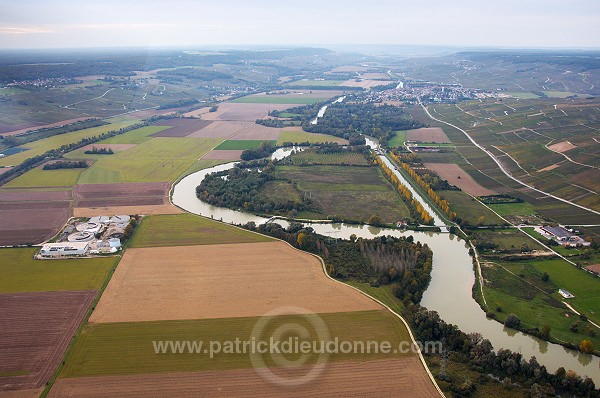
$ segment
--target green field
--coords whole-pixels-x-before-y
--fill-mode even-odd
[[[321,211],[320,214],[300,214],[301,217],[322,218],[337,216],[347,220],[354,220],[366,222],[373,215],[379,215],[384,222],[392,223],[410,217],[410,211],[390,184],[383,176],[377,167],[359,167],[322,165],[320,166],[277,166],[276,173],[278,179],[289,180],[297,184],[298,191],[302,194],[310,195],[312,200]],[[262,189],[259,194],[274,198],[278,197],[278,190],[268,190],[268,186]],[[286,195],[279,198],[285,202]]]
[[[544,94],[549,97],[554,98],[565,98],[573,96],[578,96],[578,94],[573,92],[553,91],[543,91]]]
[[[0,159],[0,166],[13,165],[19,164],[29,158],[42,154],[47,151],[52,149],[56,149],[64,145],[70,144],[81,140],[81,139],[99,135],[107,132],[129,126],[135,123],[134,121],[125,122],[105,125],[72,132],[59,135],[26,144],[25,147],[30,149],[30,150],[22,152]]]
[[[394,137],[387,141],[386,146],[391,148],[396,147],[402,146],[406,140],[406,131],[397,131],[394,136]]]
[[[257,149],[261,143],[266,142],[271,142],[274,147],[278,143],[274,139],[273,141],[265,140],[226,140],[216,147],[215,150],[236,150]]]
[[[75,185],[80,175],[85,169],[81,168],[71,169],[66,169],[44,170],[40,167],[36,167],[4,185],[5,188],[21,188],[44,187],[69,187]]]
[[[303,86],[310,87],[308,86],[323,87],[329,87],[329,86],[333,87],[338,86],[345,82],[345,80],[298,80],[294,81],[284,84],[287,86]]]
[[[597,322],[599,314],[593,311],[600,305],[600,295],[597,288],[598,281],[585,272],[577,269],[561,260],[533,260],[520,262],[507,262],[493,265],[487,264],[482,268],[484,277],[487,281],[484,290],[489,310],[495,313],[499,320],[503,321],[507,314],[513,313],[519,317],[526,328],[540,327],[546,324],[551,327],[550,337],[577,344],[584,338],[592,339],[595,345],[600,344],[600,336],[592,337],[587,332],[588,325],[583,326],[577,334],[569,330],[570,326],[578,320],[577,316],[566,316],[570,311],[560,301],[566,301]],[[558,294],[558,288],[565,288],[570,292],[576,295],[575,299],[565,300]],[[546,283],[541,279],[544,273],[549,274],[549,279]],[[496,311],[497,307],[502,308],[502,312]]]
[[[174,215],[154,215],[145,217],[137,229],[130,243],[130,247],[156,247],[194,245],[206,245],[232,243],[250,243],[271,241],[271,238],[202,217],[187,213]]]
[[[207,159],[199,159],[183,173],[182,178],[188,175],[201,170],[219,165],[220,164],[229,163],[229,160]]]
[[[491,230],[487,229],[474,231],[471,235],[474,244],[491,241],[499,246],[494,251],[501,253],[520,253],[523,246],[526,245],[532,250],[546,251],[546,249],[530,238],[524,233],[515,228],[508,228],[506,229],[501,229]]]
[[[83,172],[78,183],[83,184],[113,183],[124,182],[150,182],[175,181],[201,157],[221,141],[220,139],[180,138],[158,137],[142,143],[128,150],[98,159],[94,164]]]
[[[205,354],[191,354],[155,353],[153,341],[202,341],[208,344],[211,341],[225,342],[237,340],[246,341],[259,318],[254,317],[175,321],[159,321],[132,323],[90,324],[85,326],[67,357],[59,378],[101,375],[156,373],[182,371],[217,370],[248,368],[252,366],[249,355],[219,353],[212,358]],[[398,347],[399,343],[410,340],[407,330],[400,320],[388,311],[363,311],[345,313],[319,314],[329,330],[332,339],[337,338],[341,341],[389,341],[392,347]],[[311,336],[305,341],[319,341],[313,328],[303,316],[279,316],[269,321],[265,335],[270,335],[277,328],[293,323],[305,327]],[[332,354],[329,359],[334,361],[347,360],[367,360],[389,358],[414,354],[378,354],[365,352],[356,354]],[[271,358],[265,358],[267,365],[273,365]],[[311,356],[308,362],[316,360],[316,356]]]
[[[229,102],[240,103],[279,104],[312,104],[323,101],[323,98],[317,98],[304,95],[291,96],[285,95],[251,95],[249,96],[241,97]]]
[[[140,144],[151,139],[150,135],[170,128],[169,126],[146,126],[125,133],[120,135],[116,136],[100,141],[99,144],[105,143],[108,144]]]
[[[452,210],[456,212],[458,217],[469,222],[472,225],[477,225],[480,217],[484,216],[483,225],[494,225],[505,224],[505,221],[504,221],[481,203],[464,192],[460,191],[437,191],[438,195],[446,199],[449,203]]]
[[[537,214],[536,213],[534,206],[526,202],[521,203],[514,203],[496,204],[492,204],[488,206],[502,216],[524,216]]]
[[[289,131],[283,130],[281,133],[277,142],[277,145],[282,145],[287,142],[298,143],[308,142],[311,143],[317,143],[334,142],[342,144],[347,144],[347,140],[337,137],[329,135],[316,133],[310,133],[299,131]]]
[[[40,248],[2,248],[0,252],[0,293],[73,290],[100,290],[109,272],[120,258],[116,257],[79,259],[36,260],[32,257]]]
[[[286,164],[301,165],[353,165],[366,166],[370,164],[363,154],[354,152],[326,153],[328,154],[318,153],[314,150],[309,149],[294,154],[284,161]]]

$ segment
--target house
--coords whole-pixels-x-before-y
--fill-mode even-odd
[[[53,257],[66,256],[81,255],[85,255],[89,247],[90,242],[62,242],[58,243],[45,243],[40,251],[40,255],[44,257]]]

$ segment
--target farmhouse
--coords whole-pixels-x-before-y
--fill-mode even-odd
[[[587,242],[579,236],[572,232],[560,226],[556,227],[544,226],[540,228],[536,228],[537,231],[543,235],[548,238],[553,239],[559,243],[564,246],[589,246],[591,242]]]
[[[39,254],[44,257],[55,257],[64,256],[81,255],[85,255],[89,247],[89,242],[62,242],[58,243],[50,243],[44,244]]]

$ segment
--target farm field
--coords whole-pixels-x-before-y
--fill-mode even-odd
[[[316,143],[335,142],[341,144],[346,144],[349,142],[347,140],[337,137],[324,134],[314,133],[309,133],[302,131],[298,131],[286,130],[284,129],[281,133],[277,142],[277,145],[282,145],[287,142],[298,143],[307,142],[312,143]]]
[[[297,105],[308,104],[313,104],[321,101],[324,99],[305,95],[287,95],[283,94],[279,95],[262,95],[253,95],[242,97],[236,99],[231,101],[233,103],[246,103],[269,104],[293,104]]]
[[[318,153],[314,150],[310,150],[301,151],[294,154],[289,158],[289,162],[286,158],[285,163],[290,163],[294,165],[342,165],[363,166],[367,166],[370,164],[363,154],[350,152],[336,153]]]
[[[74,193],[75,203],[76,207],[102,207],[127,206],[163,205],[168,203],[168,195],[170,188],[170,183],[166,182],[154,182],[150,183],[127,183],[105,184],[80,184],[75,186]],[[137,213],[134,207],[130,212]]]
[[[262,140],[226,140],[214,148],[216,151],[221,150],[238,150],[255,149],[259,147],[261,143],[266,142]],[[271,141],[271,142],[275,146],[277,141]]]
[[[4,158],[0,158],[0,166],[13,165],[19,164],[27,159],[44,153],[49,150],[58,148],[64,145],[76,142],[82,139],[102,134],[103,133],[129,126],[135,123],[135,121],[131,121],[127,122],[124,122],[100,126],[63,134],[40,140],[29,143],[24,146],[30,149]]]
[[[515,313],[527,327],[540,327],[545,324],[551,327],[551,337],[577,344],[584,338],[589,338],[596,344],[600,344],[600,338],[588,335],[588,326],[583,321],[579,332],[574,332],[570,330],[571,325],[577,321],[578,317],[562,304],[563,299],[558,293],[558,288],[564,288],[565,278],[554,279],[551,275],[546,283],[542,279],[542,275],[550,269],[558,268],[558,272],[564,271],[563,267],[570,267],[582,274],[587,274],[560,260],[532,260],[513,263],[509,262],[499,263],[485,262],[482,271],[487,282],[484,288],[485,294],[489,309],[495,312],[497,317],[502,321],[507,314]],[[583,302],[594,301],[596,294],[592,291],[588,291],[591,295],[587,295]],[[583,312],[593,321],[594,313],[588,310]],[[568,303],[581,311],[572,298]],[[502,307],[502,313],[493,309],[497,307]],[[580,281],[578,275],[576,283]]]
[[[404,145],[405,140],[406,142],[407,136],[406,131],[397,131],[394,136],[394,137],[389,140],[388,141],[386,145],[387,147],[391,148],[398,147]]]
[[[96,145],[107,144],[140,144],[151,139],[152,134],[155,134],[169,128],[168,126],[146,126],[106,139],[101,141]]]
[[[97,291],[64,291],[60,292],[37,292],[0,294],[0,341],[6,342],[0,346],[0,355],[3,359],[0,363],[0,390],[33,389],[44,386],[60,362],[75,332],[87,313],[92,302],[97,295]]]
[[[224,139],[231,138],[254,125],[254,122],[242,121],[223,121],[215,120],[209,125],[199,131],[193,133],[188,136],[190,138],[219,138]]]
[[[5,188],[29,188],[52,187],[70,187],[76,184],[79,177],[84,170],[83,168],[67,169],[43,170],[43,166],[39,166],[10,181],[2,186]]]
[[[435,397],[439,395],[422,369],[422,365],[416,357],[399,358],[357,362],[347,361],[331,363],[323,375],[308,386],[299,386],[291,390],[282,389],[266,383],[252,369],[177,373],[153,374],[130,376],[84,377],[59,379],[49,394],[49,398],[56,398],[70,396],[85,397],[111,397],[115,396],[130,397],[142,394],[146,397],[156,397],[206,394],[216,397],[230,397],[236,395],[241,391],[252,391],[263,397],[296,397],[300,395],[308,396],[315,393],[324,396],[350,396],[356,393],[371,395],[406,397]],[[293,377],[294,373],[289,369],[280,376],[289,375]],[[306,373],[305,368],[299,368],[297,372]]]
[[[297,105],[291,104],[256,103],[240,103],[226,102],[224,103],[220,103],[216,112],[213,112],[202,114],[202,119],[207,120],[236,121],[244,121],[253,123],[258,119],[266,117],[270,111],[277,110],[283,110]]]
[[[87,207],[77,207],[73,209],[73,217],[93,217],[99,214],[126,214],[133,213],[141,215],[175,214],[181,214],[182,210],[175,206],[170,204],[166,204],[162,205],[152,205],[130,206],[109,206]]]
[[[466,172],[458,165],[450,163],[425,163],[426,167],[434,172],[441,178],[446,180],[451,184],[456,186],[473,196],[486,196],[495,194],[495,192],[481,185],[471,177],[471,175]]]
[[[177,215],[157,215],[145,217],[138,227],[130,243],[130,247],[140,248],[149,247],[180,246],[205,245],[212,245],[228,243],[243,243],[266,242],[272,241],[271,238],[196,215],[186,213]]]
[[[230,317],[215,319],[181,320],[95,324],[91,323],[85,326],[59,377],[64,378],[106,375],[173,372],[208,370],[223,370],[248,368],[252,366],[249,355],[241,355],[237,353],[222,353],[211,358],[207,355],[166,353],[157,355],[153,348],[153,341],[233,341],[237,338],[244,340],[251,336],[254,325],[259,321],[259,317]],[[411,341],[407,330],[400,320],[386,310],[358,311],[330,313],[318,313],[333,338],[338,337],[339,341],[359,341],[367,336],[370,341],[388,341],[396,348],[401,341]],[[380,358],[416,357],[415,353],[359,353],[333,354],[329,357],[330,362],[349,361],[365,361]],[[316,332],[302,315],[283,315],[269,318],[266,333],[270,333],[281,326],[296,323],[307,326],[310,334],[309,340],[319,340]],[[273,362],[267,361],[267,366],[273,366]]]
[[[213,122],[199,119],[190,119],[178,118],[176,119],[161,120],[153,124],[156,126],[167,126],[167,128],[151,135],[154,137],[185,137],[191,134],[199,131],[210,125]]]
[[[75,259],[36,260],[32,257],[39,251],[39,248],[0,248],[0,294],[24,292],[77,290],[100,290],[109,272],[119,259],[115,257]]]
[[[66,190],[58,191],[42,190],[0,189],[0,210],[2,214],[2,223],[0,223],[0,245],[14,245],[37,244],[54,236],[62,227],[70,215],[71,211],[71,192]]]
[[[221,141],[217,139],[205,139],[158,137],[142,143],[129,150],[99,159],[90,167],[83,172],[78,182],[82,184],[100,184],[130,182],[147,182],[174,181],[178,178],[203,155]]]
[[[522,203],[514,203],[496,204],[492,204],[488,206],[494,210],[494,211],[502,216],[520,216],[535,215],[536,213],[535,208],[529,203],[524,202]]]
[[[309,86],[330,87],[343,86],[345,82],[344,80],[298,80],[289,82],[284,85],[292,87],[296,86],[300,87],[301,86]]]
[[[510,170],[513,175],[523,181],[545,191],[596,210],[600,209],[600,198],[596,181],[600,180],[600,172],[597,168],[600,148],[593,138],[598,126],[597,99],[572,99],[566,100],[540,99],[533,100],[505,101],[501,104],[490,101],[465,102],[458,105],[437,105],[428,107],[434,116],[463,128],[480,144],[485,147]],[[562,205],[552,198],[541,198],[534,192],[525,192],[523,187],[510,181],[500,173],[496,165],[479,150],[460,147],[459,151],[476,167],[493,179],[484,185],[495,190],[494,185],[501,184],[500,190],[507,192],[520,189],[522,198],[533,205],[540,213],[564,223],[577,223],[574,219],[585,219],[580,210],[556,212],[545,211],[544,207]],[[465,137],[453,130],[447,131],[455,143],[464,141]],[[545,147],[554,145],[559,152],[568,149],[569,160]],[[587,218],[598,219],[594,215],[587,213]],[[480,180],[473,174],[474,179]]]
[[[259,316],[281,306],[299,306],[318,313],[356,311],[378,309],[379,305],[357,292],[329,279],[324,275],[320,261],[312,255],[295,250],[283,242],[265,242],[259,243],[224,244],[180,247],[161,247],[128,249],[90,319],[91,323],[137,322],[145,321],[198,319]],[[187,304],[211,302],[211,306]],[[252,275],[253,284],[247,283],[248,275]],[[283,274],[287,283],[280,283]],[[244,301],[244,306],[236,305]]]
[[[470,236],[474,241],[473,243],[477,246],[478,243],[485,242],[494,242],[497,246],[494,250],[499,253],[513,253],[511,254],[521,253],[523,245],[528,246],[532,251],[547,252],[545,248],[530,238],[524,233],[515,228],[507,228],[508,229],[484,230],[477,230]],[[480,254],[484,255],[487,253],[480,250]]]
[[[341,82],[341,86],[348,87],[359,87],[364,89],[368,89],[379,86],[388,85],[394,83],[394,81],[388,80],[380,80],[358,79],[352,79]]]
[[[410,217],[410,211],[393,188],[382,175],[377,168],[368,167],[336,166],[325,165],[321,166],[277,166],[276,171],[277,178],[294,181],[301,192],[310,192],[313,201],[322,211],[323,215],[313,215],[318,218],[337,215],[343,219],[359,220],[365,222],[374,214],[379,215],[384,222],[392,223]],[[276,193],[260,191],[265,195],[276,195]]]
[[[426,143],[449,143],[450,141],[447,136],[441,128],[437,127],[432,127],[430,128],[423,128],[411,130],[406,130],[406,140],[413,141],[418,141]]]
[[[204,160],[213,160],[218,161],[216,160],[229,161],[236,161],[241,160],[241,155],[243,152],[243,150],[212,150],[206,154],[201,158]]]
[[[507,223],[483,205],[482,203],[461,191],[438,191],[437,193],[448,201],[452,210],[455,211],[460,218],[467,221],[472,225],[477,225],[480,220],[480,217],[483,217],[483,225],[496,225]]]

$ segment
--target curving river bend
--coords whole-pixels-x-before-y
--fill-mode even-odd
[[[303,222],[312,227],[317,233],[335,238],[348,238],[353,234],[359,237],[370,238],[380,235],[405,236],[413,235],[415,239],[428,245],[434,252],[431,284],[424,294],[421,304],[431,310],[437,311],[446,322],[455,324],[465,333],[478,332],[491,341],[495,349],[506,348],[520,353],[527,359],[534,355],[539,363],[545,365],[549,372],[553,372],[561,366],[593,379],[596,385],[600,385],[600,358],[568,349],[556,344],[552,344],[505,327],[501,324],[486,317],[484,312],[473,298],[471,291],[475,278],[467,245],[456,236],[445,233],[407,231],[334,223],[317,223]],[[235,163],[229,163],[196,172],[185,177],[173,187],[172,202],[186,211],[232,224],[242,225],[252,221],[258,224],[266,222],[267,218],[229,209],[213,206],[201,201],[196,197],[195,190],[207,174],[232,168]],[[279,150],[274,156],[279,158],[290,154],[291,150]],[[285,226],[289,223],[284,220],[277,220],[278,224]]]

